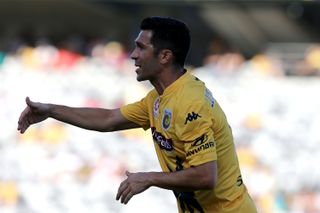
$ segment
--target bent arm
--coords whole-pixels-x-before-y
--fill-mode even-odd
[[[216,161],[212,161],[198,166],[192,167],[184,170],[173,172],[156,172],[136,173],[132,173],[128,172],[125,174],[129,177],[121,183],[116,197],[117,200],[121,199],[121,203],[127,204],[131,198],[135,195],[144,191],[150,187],[154,186],[166,189],[174,190],[182,192],[212,189],[215,185],[217,181],[217,165]]]
[[[173,172],[163,173],[165,172],[151,172],[149,178],[149,182],[150,186],[154,186],[166,189],[181,191],[185,192],[190,191],[212,189],[215,185],[217,181],[217,165],[216,161],[210,161],[212,162],[205,163],[201,165],[189,168],[184,170]]]

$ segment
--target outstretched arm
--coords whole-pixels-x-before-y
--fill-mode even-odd
[[[78,108],[52,104],[41,103],[37,102],[32,102],[27,96],[26,101],[27,106],[21,114],[18,123],[18,129],[20,133],[24,133],[28,128],[32,124],[38,123],[50,117],[63,122],[85,129],[99,131],[103,132],[120,130],[141,127],[123,117],[119,109],[115,109],[89,108]]]
[[[117,200],[121,199],[121,203],[127,204],[132,197],[136,194],[140,193],[152,186],[183,192],[211,189],[215,186],[217,179],[217,165],[216,161],[212,161],[198,166],[188,168],[184,170],[173,172],[156,172],[134,173],[126,172],[127,179],[123,181],[120,185],[116,198]]]

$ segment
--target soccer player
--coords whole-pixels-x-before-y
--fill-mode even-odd
[[[127,178],[120,184],[116,198],[126,205],[133,196],[153,186],[172,190],[177,200],[179,212],[238,213],[251,213],[256,212],[255,206],[247,191],[246,187],[242,179],[231,130],[223,111],[204,83],[184,69],[185,60],[190,44],[190,35],[188,27],[182,22],[173,18],[155,17],[148,17],[143,20],[140,26],[141,30],[135,41],[136,45],[130,57],[135,61],[137,80],[142,81],[148,80],[155,87],[141,100],[117,109],[87,108],[78,108],[60,105],[33,102],[27,97],[25,110],[21,113],[18,123],[18,130],[23,134],[30,125],[40,122],[50,117],[60,121],[86,129],[107,132],[133,128],[151,129],[155,149],[163,172],[142,172],[134,173],[126,172]]]

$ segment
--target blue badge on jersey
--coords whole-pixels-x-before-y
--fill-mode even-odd
[[[163,129],[167,130],[170,126],[172,118],[172,113],[170,109],[165,109],[164,112],[162,120],[162,125]]]

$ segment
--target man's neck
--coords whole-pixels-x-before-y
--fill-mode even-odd
[[[150,82],[154,87],[160,96],[161,95],[162,95],[165,89],[169,86],[179,78],[186,72],[186,70],[182,68],[178,68],[180,69],[170,70],[166,70],[158,74],[157,79],[150,81]]]

